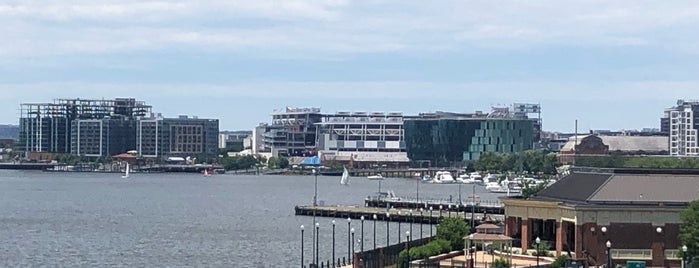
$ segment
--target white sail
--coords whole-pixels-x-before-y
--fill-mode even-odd
[[[204,176],[207,177],[211,175],[209,174],[207,169],[204,169]]]
[[[349,185],[349,173],[345,166],[344,168],[343,166],[343,172],[341,180],[341,184],[344,185]]]
[[[121,176],[123,177],[121,178],[127,178],[129,177],[130,167],[128,162],[127,162],[125,170],[125,174]]]

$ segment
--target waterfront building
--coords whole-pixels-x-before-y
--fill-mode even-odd
[[[292,108],[288,107],[282,110],[275,110],[272,114],[272,125],[264,125],[264,130],[262,136],[264,146],[262,150],[271,152],[271,156],[304,156],[315,155],[317,150],[316,146],[317,136],[316,123],[322,122],[322,116],[320,108]]]
[[[698,138],[699,124],[699,100],[690,101],[678,100],[676,106],[665,109],[665,116],[661,121],[661,131],[669,134],[669,140],[668,144],[670,155],[675,156],[695,156],[699,155],[699,142]]]
[[[402,113],[393,113],[339,112],[335,114],[325,114],[323,122],[316,123],[318,131],[318,150],[322,161],[336,161],[354,167],[368,168],[378,165],[383,165],[395,167],[409,165],[409,159],[405,148]]]
[[[527,119],[501,118],[490,118],[481,116],[477,114],[441,116],[434,117],[430,115],[421,117],[412,118],[404,120],[405,139],[408,156],[412,161],[428,161],[435,165],[447,165],[458,162],[478,160],[481,154],[485,152],[495,152],[499,153],[516,152],[532,149],[534,144],[533,139],[534,121]]]
[[[131,98],[118,98],[111,100],[58,99],[51,103],[24,103],[20,105],[20,129],[18,146],[29,156],[29,152],[70,153],[74,144],[70,139],[76,135],[71,131],[83,128],[96,129],[95,123],[87,123],[73,124],[75,120],[133,120],[151,113],[151,106]],[[103,136],[101,141],[92,141],[88,138],[82,140],[87,147],[105,143]],[[95,152],[91,147],[90,152]],[[81,143],[75,142],[76,146]]]
[[[147,118],[143,118],[138,121],[136,132],[136,149],[139,156],[145,157],[156,158],[160,160],[165,160],[171,157],[198,157],[213,158],[217,156],[218,150],[218,145],[219,123],[217,119],[202,119],[195,117],[190,117],[182,115],[177,118],[161,118],[157,117]]]
[[[70,153],[74,155],[82,155],[90,157],[106,157],[119,154],[128,151],[136,149],[136,136],[134,135],[136,128],[136,120],[131,120],[124,118],[106,118],[102,119],[76,119],[71,122],[71,149]]]
[[[574,164],[576,155],[581,156],[598,155],[625,155],[629,156],[638,155],[668,155],[668,136],[618,136],[596,135],[579,135],[570,137],[560,151],[559,159],[562,164]]]
[[[644,170],[618,169],[616,170],[575,170],[570,174],[528,199],[509,197],[501,199],[505,209],[505,235],[515,238],[514,244],[521,247],[522,252],[533,249],[537,238],[552,246],[558,256],[564,254],[585,262],[589,267],[606,265],[611,254],[612,267],[632,260],[646,262],[647,267],[679,267],[681,259],[678,251],[681,245],[678,237],[681,223],[679,213],[688,206],[689,202],[697,199],[696,189],[699,189],[699,174],[693,171],[667,170]]]

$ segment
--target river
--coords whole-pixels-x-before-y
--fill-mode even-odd
[[[296,204],[312,204],[314,188],[314,176],[259,176],[226,174],[207,177],[196,174],[131,174],[130,179],[122,179],[120,174],[88,173],[64,173],[0,170],[0,267],[7,267],[106,267],[281,267],[300,266],[300,225],[306,226],[304,251],[306,263],[310,262],[312,218],[293,215]],[[377,191],[378,182],[360,178],[350,178],[350,186],[339,185],[339,177],[320,177],[318,181],[319,201],[326,204],[362,205],[365,197]],[[459,187],[455,185],[438,185],[420,183],[420,197],[458,198]],[[330,260],[332,253],[331,218],[317,218],[320,225],[320,260]],[[397,195],[414,197],[417,186],[415,180],[388,178],[382,182],[382,189],[393,190]],[[347,257],[347,219],[336,219],[336,258]],[[366,220],[364,224],[365,249],[373,248],[373,222]],[[386,244],[386,222],[377,222],[377,246]],[[477,186],[476,192],[484,200],[495,200],[496,196]],[[391,244],[397,243],[397,223],[391,223]],[[351,224],[356,230],[356,241],[361,237],[359,220],[353,220]],[[462,195],[464,199],[471,194],[472,187],[464,185]],[[419,225],[413,225],[413,234],[419,234]],[[403,233],[409,228],[407,224],[402,224]],[[423,232],[429,236],[429,228],[425,226]]]

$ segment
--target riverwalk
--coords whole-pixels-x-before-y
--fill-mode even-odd
[[[382,221],[401,222],[407,222],[431,224],[438,224],[441,218],[460,218],[470,221],[472,218],[476,224],[483,220],[494,221],[504,221],[504,215],[481,213],[461,212],[457,212],[441,210],[414,210],[402,208],[385,208],[352,206],[316,206],[309,205],[305,206],[295,206],[295,215],[302,216],[312,216],[323,217],[361,219],[362,216],[366,220],[373,220],[374,215],[376,215],[376,220]]]

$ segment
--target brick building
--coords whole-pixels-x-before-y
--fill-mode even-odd
[[[678,250],[681,246],[678,236],[680,223],[679,214],[691,201],[699,199],[699,175],[696,171],[640,170],[619,170],[598,172],[574,172],[529,199],[504,198],[506,235],[515,238],[515,245],[520,245],[523,250],[532,249],[537,237],[551,245],[556,250],[557,255],[568,254],[577,259],[582,259],[592,266],[604,265],[608,259],[606,241],[612,242],[611,255],[614,264],[625,264],[628,260],[646,261],[648,266],[679,267],[681,262],[679,258]]]

